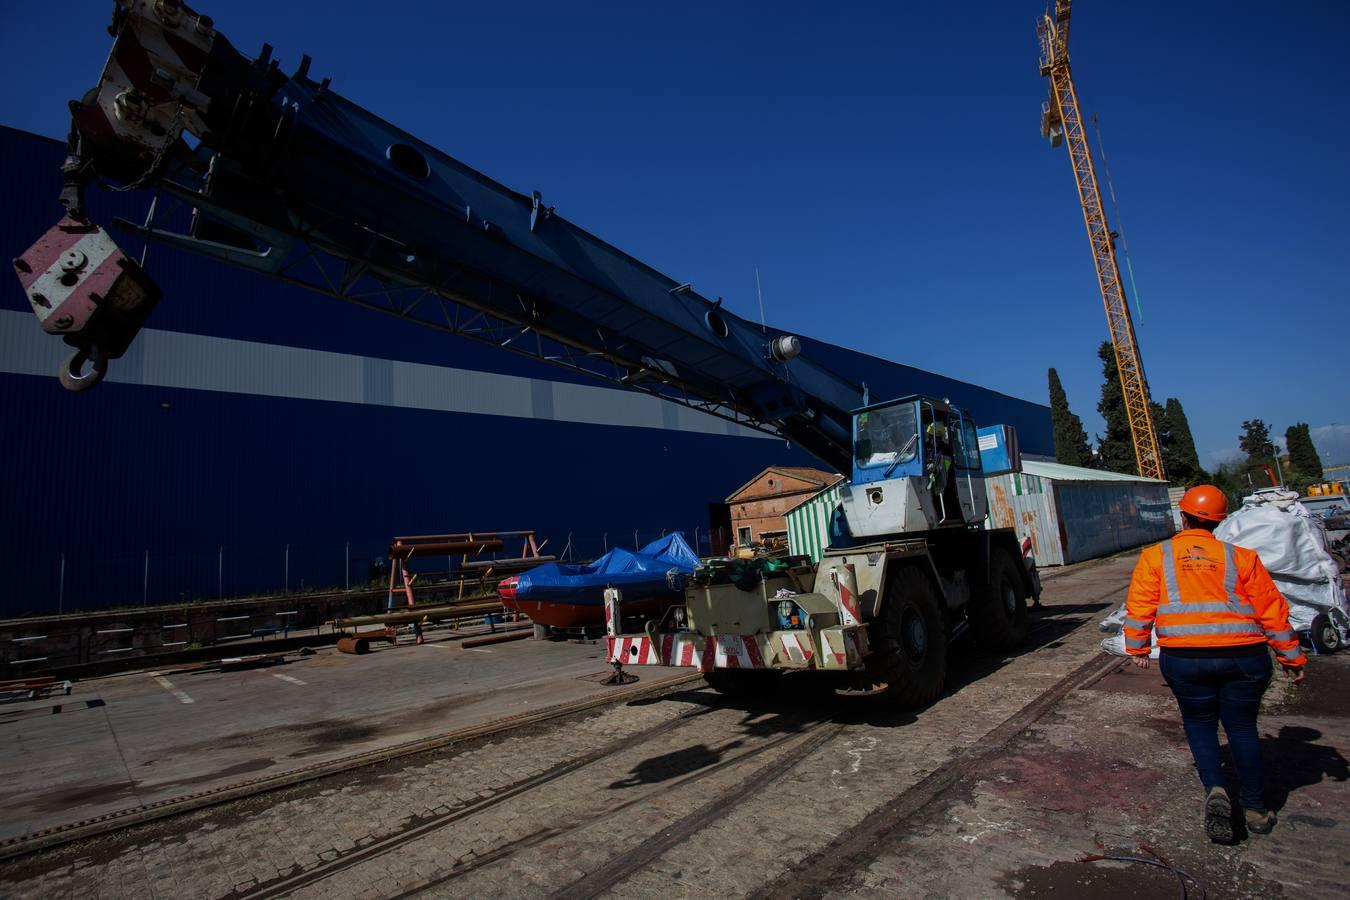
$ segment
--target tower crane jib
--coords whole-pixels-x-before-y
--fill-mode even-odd
[[[1041,74],[1049,79],[1049,98],[1042,110],[1042,133],[1054,147],[1067,144],[1105,309],[1140,476],[1163,479],[1165,474],[1150,406],[1150,397],[1114,246],[1115,235],[1109,228],[1072,76],[1068,52],[1068,36],[1072,0],[1055,0],[1053,12],[1048,10],[1037,26],[1042,49]]]

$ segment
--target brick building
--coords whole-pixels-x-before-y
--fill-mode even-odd
[[[843,480],[843,476],[812,468],[802,467],[768,467],[730,495],[726,501],[730,512],[731,528],[735,546],[742,547],[786,537],[786,513],[810,496]]]

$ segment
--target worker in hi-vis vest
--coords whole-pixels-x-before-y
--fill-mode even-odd
[[[1268,645],[1295,685],[1303,682],[1306,659],[1288,621],[1289,607],[1254,551],[1218,540],[1211,533],[1228,512],[1224,493],[1210,484],[1188,489],[1179,505],[1185,529],[1172,538],[1142,551],[1129,589],[1123,630],[1126,648],[1136,666],[1148,668],[1152,632],[1156,632],[1162,675],[1177,699],[1187,738],[1205,793],[1205,833],[1215,842],[1231,843],[1235,836],[1232,807],[1221,769],[1217,728],[1222,721],[1239,778],[1239,797],[1249,831],[1268,834],[1276,821],[1263,799],[1262,760],[1256,725],[1261,699],[1273,673]]]

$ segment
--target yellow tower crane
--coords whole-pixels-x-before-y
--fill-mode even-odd
[[[1054,12],[1048,10],[1037,25],[1042,49],[1041,74],[1050,80],[1049,99],[1042,108],[1042,133],[1054,147],[1067,143],[1106,313],[1140,476],[1163,479],[1165,475],[1150,407],[1150,398],[1115,251],[1115,235],[1109,228],[1072,77],[1068,52],[1069,25],[1072,0],[1054,0]]]

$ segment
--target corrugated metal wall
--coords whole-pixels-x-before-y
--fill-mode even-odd
[[[989,505],[989,522],[994,527],[1015,529],[1020,540],[1031,539],[1036,560],[1039,565],[1063,565],[1065,561],[1060,525],[1054,500],[1053,483],[1048,479],[1023,473],[1008,473],[987,478],[986,482]]]
[[[1107,555],[1165,539],[1173,533],[1166,484],[1141,481],[1086,482],[1058,481],[1054,484],[1056,508],[1061,521],[1066,561],[1071,563]]]
[[[790,553],[808,556],[817,564],[820,560],[823,552],[829,545],[829,525],[831,514],[840,501],[840,488],[835,486],[816,495],[788,513],[786,517]]]
[[[779,440],[697,427],[688,411],[664,403],[654,412],[635,394],[623,423],[593,402],[594,382],[567,371],[370,312],[156,244],[147,263],[166,293],[147,325],[156,333],[133,347],[99,390],[75,396],[59,388],[52,359],[25,350],[36,340],[59,357],[61,344],[41,334],[15,278],[0,280],[0,396],[0,431],[18,438],[0,442],[0,545],[9,564],[0,591],[0,615],[91,608],[320,586],[359,584],[394,534],[535,527],[553,553],[570,544],[577,558],[650,541],[669,529],[706,537],[708,504],[766,465],[812,465],[814,459]],[[1047,408],[813,340],[807,352],[845,377],[869,383],[874,396],[922,391],[953,398],[987,422],[1015,423],[1027,449],[1051,440]],[[0,174],[6,189],[0,241],[9,257],[17,256],[56,221],[64,144],[0,126]],[[144,219],[149,194],[88,192],[94,219]],[[445,368],[457,370],[453,386],[440,385]]]

